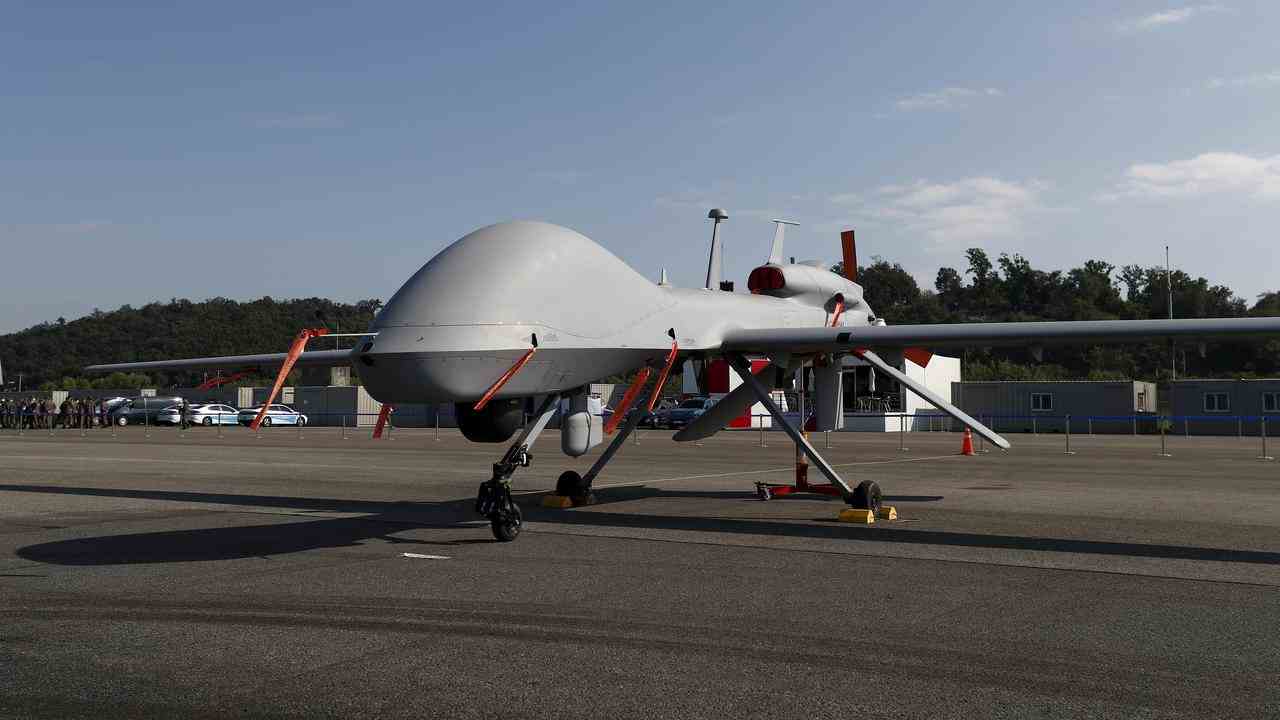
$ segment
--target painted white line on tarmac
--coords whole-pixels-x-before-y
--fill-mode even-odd
[[[445,560],[452,559],[448,556],[430,555],[404,552],[402,556],[407,558],[437,560]]]

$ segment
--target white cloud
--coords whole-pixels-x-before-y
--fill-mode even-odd
[[[1218,77],[1212,78],[1205,83],[1207,89],[1235,88],[1242,88],[1251,89],[1273,87],[1280,87],[1280,70],[1270,71],[1226,78]]]
[[[331,113],[303,113],[299,114],[277,114],[257,116],[254,120],[254,125],[259,128],[268,129],[337,129],[345,127],[345,121],[340,117]]]
[[[1022,231],[1025,219],[1029,214],[1046,209],[1040,199],[1045,184],[1034,181],[1022,183],[990,177],[972,177],[949,183],[922,181],[907,185],[888,185],[877,188],[872,199],[854,211],[864,218],[897,225],[907,232],[922,234],[938,244],[1015,235]],[[830,201],[839,203],[844,196],[833,196]]]
[[[1113,192],[1102,196],[1102,200],[1113,201],[1125,198],[1180,198],[1204,196],[1214,194],[1235,194],[1253,198],[1280,199],[1280,155],[1261,157],[1225,152],[1211,152],[1198,155],[1193,158],[1165,163],[1146,163],[1131,165],[1126,172],[1126,178]]]
[[[1174,8],[1149,14],[1141,17],[1129,19],[1117,23],[1116,29],[1122,32],[1140,32],[1154,30],[1164,27],[1185,23],[1196,17],[1217,13],[1225,12],[1229,9],[1219,4],[1203,4],[1198,5]]]
[[[110,228],[116,224],[108,220],[82,220],[77,221],[31,224],[16,224],[7,226],[8,231],[16,233],[25,232],[67,234],[74,235],[91,233]]]
[[[562,170],[544,170],[538,171],[534,174],[538,179],[566,185],[576,184],[588,178],[590,174],[585,171],[570,169],[564,169]]]
[[[977,98],[1002,96],[1002,92],[995,88],[976,89],[963,87],[948,87],[941,90],[925,92],[903,97],[895,101],[894,106],[900,111],[930,111],[959,109],[967,106],[972,101]]]

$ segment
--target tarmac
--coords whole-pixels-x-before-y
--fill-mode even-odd
[[[0,433],[0,718],[179,717],[703,718],[707,717],[1128,718],[1280,717],[1280,463],[1259,460],[1259,438],[1170,437],[1164,458],[1157,436],[1073,436],[1068,456],[1063,435],[1012,435],[1013,450],[964,457],[955,433],[837,434],[814,442],[849,480],[876,479],[900,519],[861,526],[835,522],[841,501],[814,495],[757,500],[753,483],[790,479],[795,452],[782,433],[725,432],[698,445],[673,443],[669,432],[643,431],[597,479],[597,505],[554,511],[538,503],[564,469],[586,470],[596,453],[574,460],[559,454],[557,434],[546,433],[515,480],[527,525],[516,543],[497,543],[472,509],[474,494],[504,446],[467,444],[455,431],[394,430],[389,440],[337,429],[131,429]]]

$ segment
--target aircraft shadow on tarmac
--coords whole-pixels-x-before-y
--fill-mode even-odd
[[[82,538],[25,546],[16,553],[26,560],[61,565],[85,566],[225,560],[286,554],[315,549],[353,546],[372,539],[395,543],[437,545],[442,543],[394,537],[399,533],[419,529],[456,528],[475,519],[470,500],[421,503],[407,502],[380,502],[187,492],[128,490],[57,486],[0,485],[0,491],[130,498],[262,507],[319,512],[370,513],[361,517],[312,519],[247,526],[232,526]],[[1216,548],[986,534],[900,528],[798,523],[755,519],[688,517],[583,510],[549,511],[523,503],[527,520],[548,524],[724,533],[1086,554],[1184,560],[1280,565],[1280,553]],[[620,502],[624,498],[705,495],[749,498],[749,493],[703,493],[630,488],[600,490],[602,500]]]

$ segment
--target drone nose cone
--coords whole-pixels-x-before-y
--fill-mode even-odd
[[[601,330],[617,324],[616,309],[611,313],[608,301],[620,299],[652,307],[656,287],[594,241],[570,229],[544,222],[516,221],[483,227],[454,242],[426,263],[395,294],[375,320],[375,329],[402,327],[437,327],[474,324],[499,325],[544,325],[576,333],[599,334]]]

